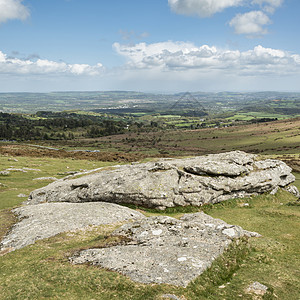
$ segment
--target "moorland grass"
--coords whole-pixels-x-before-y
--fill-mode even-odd
[[[111,149],[115,148],[119,151],[127,151],[141,153],[152,156],[160,154],[167,155],[198,155],[236,150],[242,150],[248,152],[272,155],[273,154],[299,154],[300,137],[299,132],[300,118],[293,119],[273,122],[244,125],[222,128],[211,128],[192,130],[175,130],[156,132],[151,132],[146,134],[130,133],[126,135],[120,136],[105,137],[97,139],[98,143]]]

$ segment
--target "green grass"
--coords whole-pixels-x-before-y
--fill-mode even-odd
[[[89,170],[101,167],[112,166],[115,163],[93,161],[65,159],[47,158],[18,157],[16,161],[10,160],[11,157],[0,155],[0,161],[1,171],[11,167],[19,169],[24,167],[34,169],[38,169],[42,171],[28,171],[25,173],[17,171],[11,171],[8,176],[0,176],[0,183],[2,184],[0,187],[0,209],[10,208],[21,204],[26,198],[19,198],[18,195],[21,194],[29,195],[31,191],[46,185],[53,181],[35,181],[32,179],[43,177],[51,177],[62,178],[68,175],[65,172],[78,171],[86,169]]]
[[[228,120],[241,120],[245,121],[250,120],[257,118],[276,118],[279,120],[287,119],[291,118],[291,115],[285,115],[273,113],[261,112],[249,112],[245,113],[239,112],[241,113],[238,113],[233,116],[226,118]]]
[[[163,212],[138,208],[148,216],[162,214],[178,217],[185,213],[190,213],[202,210],[212,216],[242,227],[247,230],[259,232],[262,238],[252,238],[248,241],[242,240],[238,245],[234,245],[213,263],[212,267],[185,288],[180,288],[168,285],[145,285],[136,283],[117,273],[87,265],[72,266],[68,261],[68,257],[78,250],[91,247],[102,247],[117,242],[111,238],[106,238],[115,227],[111,226],[90,227],[89,229],[60,234],[51,238],[39,241],[35,244],[0,257],[0,299],[108,299],[161,299],[162,294],[174,294],[183,299],[254,299],[251,295],[245,294],[245,288],[254,281],[258,281],[268,286],[270,291],[263,299],[280,299],[294,300],[299,299],[300,283],[299,241],[300,215],[300,207],[287,205],[295,201],[295,197],[284,191],[280,191],[275,195],[262,195],[244,199],[236,199],[213,205],[207,205],[201,208],[187,207],[170,208]],[[8,161],[8,157],[2,156],[0,160],[2,170],[8,166],[38,168],[42,171],[24,173],[12,172],[10,176],[0,178],[0,182],[5,181],[6,188],[0,190],[0,239],[16,220],[7,208],[19,205],[24,199],[15,197],[18,193],[27,192],[46,183],[37,183],[31,178],[46,176],[55,176],[59,173],[71,170],[90,169],[108,165],[107,163],[45,158],[26,158],[18,157],[18,162]],[[249,202],[247,207],[242,205]]]
[[[264,236],[259,239],[253,239],[251,244],[255,251],[252,254],[246,268],[241,268],[238,273],[238,277],[244,281],[256,278],[257,281],[265,283],[272,288],[279,299],[298,299],[300,288],[299,272],[300,268],[299,260],[297,259],[299,246],[300,212],[299,207],[291,207],[286,204],[293,200],[293,197],[287,193],[280,191],[274,196],[267,195],[254,197],[249,202],[251,208],[240,208],[239,203],[246,202],[244,199],[231,201],[217,205],[208,210],[208,213],[214,217],[221,218],[227,222],[239,225],[246,229],[258,232]]]
[[[296,172],[294,174],[296,179],[295,180],[294,184],[300,191],[300,173]]]

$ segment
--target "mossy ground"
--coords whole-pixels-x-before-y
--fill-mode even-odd
[[[238,245],[229,249],[223,256],[216,260],[211,268],[185,288],[179,288],[167,285],[145,285],[136,283],[117,273],[87,265],[71,265],[68,260],[69,256],[80,249],[89,247],[104,246],[115,241],[106,238],[114,228],[113,226],[101,226],[70,233],[63,233],[51,238],[39,241],[35,244],[10,253],[0,257],[0,299],[136,299],[161,299],[162,294],[174,294],[183,299],[254,299],[252,295],[246,294],[245,289],[251,282],[258,281],[269,287],[269,293],[263,298],[268,299],[299,299],[300,283],[299,243],[300,213],[300,207],[287,205],[296,199],[287,192],[279,191],[275,196],[263,195],[246,199],[235,199],[211,206],[206,206],[201,208],[205,212],[214,217],[220,218],[231,224],[237,224],[250,231],[256,231],[262,234],[262,238],[251,238],[248,242],[243,241]],[[38,168],[40,172],[28,171],[27,173],[13,172],[7,177],[1,176],[0,182],[6,185],[0,189],[0,239],[15,220],[8,208],[19,206],[24,199],[16,197],[20,193],[28,194],[32,190],[46,184],[46,182],[34,182],[32,178],[47,176],[56,176],[60,173],[82,169],[90,169],[109,165],[98,162],[92,162],[61,159],[35,158],[30,159],[18,157],[18,162],[12,161],[6,156],[1,156],[1,170],[12,165],[17,168],[21,167]],[[144,211],[145,215],[162,214],[178,217],[184,213],[198,211],[199,208],[182,208],[170,209],[164,212],[158,212],[150,210]],[[245,207],[243,203],[250,203]]]

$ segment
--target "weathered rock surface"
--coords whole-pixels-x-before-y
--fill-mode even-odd
[[[70,258],[71,262],[76,264],[89,263],[120,272],[125,275],[129,276],[132,280],[143,283],[163,283],[180,286],[186,286],[194,279],[204,272],[218,256],[222,254],[227,247],[236,239],[246,236],[260,236],[257,233],[245,231],[241,227],[228,224],[221,220],[213,218],[201,212],[193,214],[186,214],[180,220],[164,216],[146,218],[122,226],[113,232],[113,235],[124,236],[131,240],[125,245],[119,245],[108,248],[84,250],[74,257]]]
[[[291,168],[281,161],[269,159],[257,162],[257,156],[238,151],[231,152],[184,159],[165,159],[155,163],[149,163],[120,166],[113,170],[102,171],[76,179],[66,180],[60,180],[40,189],[34,191],[30,194],[27,204],[35,204],[45,202],[79,202],[102,201],[116,203],[131,203],[137,205],[162,209],[168,207],[194,205],[198,206],[208,203],[215,203],[236,197],[244,197],[259,193],[269,192],[278,186],[284,188],[296,179],[291,173]]]
[[[19,249],[33,243],[37,240],[50,237],[62,232],[80,229],[90,225],[112,224],[136,219],[145,218],[142,214],[134,210],[111,203],[97,202],[99,203],[48,203],[26,206],[14,209],[13,212],[19,217],[19,222],[13,226],[12,230],[3,240],[0,244],[0,250],[3,251],[6,249],[11,250]]]

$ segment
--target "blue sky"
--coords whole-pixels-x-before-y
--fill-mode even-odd
[[[263,90],[300,91],[300,0],[104,0],[0,0],[0,92],[15,92],[28,91],[39,92],[73,90],[132,90],[150,92],[206,91],[258,91]]]

